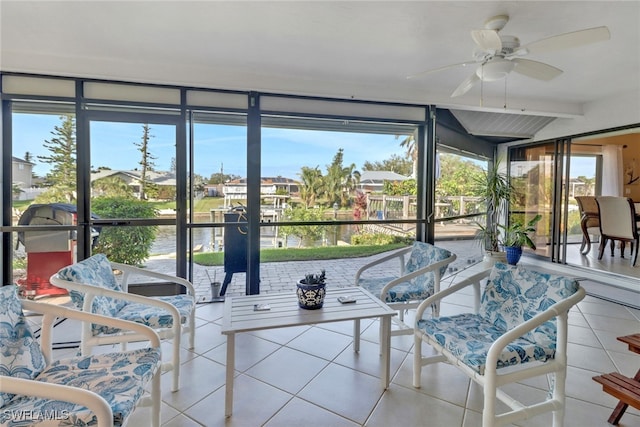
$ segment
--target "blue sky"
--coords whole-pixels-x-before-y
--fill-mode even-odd
[[[381,161],[388,158],[393,154],[404,155],[404,149],[399,146],[401,140],[392,135],[380,135],[323,131],[310,131],[290,129],[264,128],[262,135],[262,175],[297,178],[302,166],[318,167],[324,172],[340,147],[344,150],[344,165],[356,164],[356,170],[360,170],[365,161]],[[195,126],[194,167],[195,172],[208,178],[212,173],[219,172],[222,166],[225,174],[246,176],[246,129],[242,126],[200,124]],[[91,164],[93,168],[102,166],[125,170],[139,168],[141,155],[133,142],[140,142],[142,134],[142,124],[91,122]],[[54,126],[61,124],[58,116],[14,114],[14,155],[22,159],[27,151],[31,153],[36,164],[35,171],[37,175],[45,175],[51,166],[39,161],[35,156],[49,154],[43,145],[45,140],[51,140]],[[169,170],[172,158],[175,154],[175,130],[172,125],[150,125],[152,137],[148,147],[155,160],[155,170]]]
[[[301,166],[318,167],[323,173],[340,147],[344,150],[344,165],[356,164],[356,170],[361,170],[365,161],[375,162],[388,159],[394,154],[404,157],[405,151],[394,135],[384,135],[272,128],[264,128],[262,134],[262,176],[280,176],[297,179]],[[198,124],[195,128],[194,167],[195,172],[207,178],[213,173],[218,172],[223,168],[224,173],[246,177],[246,129],[242,126]],[[99,122],[91,122],[91,164],[93,168],[104,166],[114,169],[128,170],[138,168],[141,155],[133,143],[141,140],[142,124]],[[13,130],[14,140],[14,155],[22,159],[27,151],[34,155],[35,173],[42,177],[51,167],[39,161],[35,156],[48,154],[42,143],[51,139],[54,126],[61,124],[59,116],[35,114],[14,114]],[[175,154],[175,131],[173,126],[153,124],[151,128],[150,152],[154,156],[155,170],[169,170],[172,158]],[[592,158],[573,158],[571,176],[594,176],[594,164]]]

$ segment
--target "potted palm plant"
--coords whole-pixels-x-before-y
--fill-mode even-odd
[[[506,253],[501,249],[500,232],[499,224],[501,219],[505,220],[509,202],[513,202],[515,195],[515,190],[508,178],[508,176],[500,171],[500,159],[496,158],[486,171],[476,179],[474,184],[476,192],[482,199],[486,206],[487,211],[486,224],[476,223],[480,230],[477,236],[482,243],[485,249],[485,261],[490,264],[500,261],[506,261]]]
[[[542,218],[540,214],[538,214],[533,218],[525,223],[518,221],[512,221],[508,226],[499,225],[503,232],[502,244],[506,252],[506,259],[509,264],[516,265],[520,259],[522,252],[522,247],[525,246],[535,250],[536,246],[529,235],[529,233],[535,232],[535,224]]]
[[[323,270],[318,274],[306,274],[305,277],[298,282],[296,292],[298,299],[299,307],[306,309],[318,309],[323,306],[324,298],[326,292],[325,288],[326,284],[325,282],[326,278],[325,270]]]

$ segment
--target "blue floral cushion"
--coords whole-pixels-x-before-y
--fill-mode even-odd
[[[527,269],[520,266],[512,266],[501,263],[497,263],[493,268],[481,300],[480,314],[491,323],[504,330],[509,330],[533,317],[559,301],[571,296],[578,290],[578,283],[573,279],[567,277]],[[535,342],[555,346],[556,326],[555,319],[544,323],[524,337]]]
[[[490,347],[497,338],[507,332],[479,315],[467,313],[448,317],[422,319],[417,322],[417,328],[423,331],[434,339],[437,343],[460,359],[464,363],[482,375],[485,371],[487,354]],[[546,346],[542,346],[521,337],[505,347],[499,356],[497,367],[500,368],[536,360],[544,361],[555,356],[555,349]]]
[[[84,260],[63,268],[58,271],[58,276],[63,279],[77,283],[84,283],[108,289],[123,292],[122,288],[117,282],[110,263],[105,254],[96,254]],[[112,317],[126,305],[126,301],[114,299],[109,297],[102,297],[98,296],[94,300],[92,307],[92,312],[110,317]],[[82,310],[84,301],[84,293],[71,290],[69,294],[74,304],[78,309]]]
[[[38,342],[34,337],[30,328],[24,316],[21,303],[17,295],[17,287],[13,285],[0,287],[0,376],[8,376],[29,379],[34,379],[45,367],[46,363]],[[0,407],[4,406],[14,395],[0,392]]]
[[[433,294],[433,283],[431,287],[421,286],[409,281],[396,284],[389,290],[385,299],[386,303],[412,301],[425,299]],[[380,299],[382,290],[389,282],[396,279],[398,277],[387,277],[381,278],[360,279],[358,284]]]
[[[433,272],[429,272],[411,279],[408,281],[397,284],[388,291],[385,302],[389,303],[394,302],[402,302],[422,300],[427,298],[434,294],[434,286],[435,276]],[[424,242],[414,241],[410,255],[405,267],[405,274],[411,273],[434,263],[445,259],[451,256],[451,252]],[[363,287],[376,296],[380,298],[382,290],[386,284],[399,277],[377,277],[375,278],[359,278],[359,285]],[[447,265],[440,268],[440,274],[443,275],[446,271]]]
[[[115,426],[121,426],[134,409],[148,383],[161,364],[160,350],[156,348],[145,348],[124,352],[78,357],[56,361],[44,370],[36,379],[44,382],[67,385],[92,391],[103,397],[112,408]],[[28,424],[41,427],[50,426],[60,427],[67,426],[95,426],[97,421],[92,412],[81,405],[32,397],[23,397],[17,396],[0,411],[0,425],[10,425],[15,414],[54,414],[59,419],[37,419]]]
[[[173,318],[168,312],[160,308],[138,303],[129,303],[117,313],[117,318],[144,324],[152,328],[169,328],[173,326]],[[183,294],[173,296],[169,296],[155,297],[154,298],[171,304],[177,308],[180,314],[181,323],[185,323],[195,305],[195,297]],[[99,332],[110,333],[117,333],[117,330],[102,327]]]

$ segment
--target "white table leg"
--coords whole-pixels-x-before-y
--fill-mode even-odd
[[[388,389],[390,380],[390,349],[391,327],[391,316],[382,316],[380,320],[381,324],[381,330],[380,328],[381,336],[382,366],[381,367],[382,370],[381,375],[381,382],[384,389]]]
[[[356,319],[355,321],[354,319],[354,333],[353,331],[354,337],[354,352],[359,352],[360,348],[360,319]]]
[[[235,360],[235,334],[231,333],[227,335],[226,352],[226,373],[225,396],[225,415],[228,419],[232,414],[233,406],[233,390],[234,382]]]

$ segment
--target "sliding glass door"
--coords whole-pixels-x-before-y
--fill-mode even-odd
[[[247,113],[228,113],[205,111],[193,111],[191,123],[191,140],[188,165],[190,185],[190,195],[188,199],[189,261],[190,277],[197,276],[196,270],[204,271],[204,278],[209,283],[224,284],[225,288],[218,288],[217,292],[224,294],[234,272],[246,272],[247,267],[246,244],[246,225],[225,227],[224,222],[241,222],[247,220],[242,215],[233,213],[238,212],[247,204],[246,187],[247,165]]]
[[[539,214],[542,218],[537,224],[533,240],[536,246],[536,251],[524,247],[526,252],[532,253],[556,261],[561,261],[564,238],[564,223],[563,219],[565,210],[564,197],[565,186],[563,182],[563,156],[557,154],[563,151],[562,144],[547,143],[533,146],[517,147],[510,149],[510,179],[517,192],[517,198],[511,204],[509,221],[526,222]]]
[[[177,193],[178,189],[176,152],[177,142],[177,121],[175,117],[152,114],[129,113],[125,118],[106,112],[90,112],[88,121],[90,170],[89,175],[90,186],[84,192],[89,195],[90,214],[87,219],[92,235],[90,253],[105,253],[110,260],[135,265],[144,265],[153,269],[156,264],[169,274],[177,274],[176,255],[179,249],[179,235],[186,232],[177,228]]]

